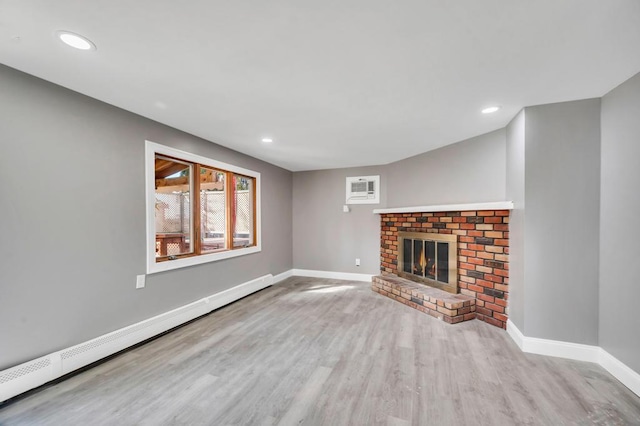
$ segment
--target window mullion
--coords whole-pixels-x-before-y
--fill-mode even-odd
[[[228,250],[233,250],[233,232],[235,228],[235,217],[233,208],[234,204],[235,191],[234,184],[233,173],[229,172],[225,172],[226,197],[226,222],[227,226],[226,231],[226,245]]]
[[[257,245],[257,213],[256,215],[257,190],[256,179],[252,177],[251,181],[252,201],[251,211],[252,219],[252,223],[253,227],[252,232],[253,239],[252,240],[252,245]]]
[[[191,197],[193,221],[193,235],[194,240],[193,251],[195,255],[201,255],[201,219],[200,196],[200,180],[201,164],[194,164],[193,166],[195,169],[193,175],[193,192]]]

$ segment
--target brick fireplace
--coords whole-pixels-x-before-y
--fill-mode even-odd
[[[497,327],[506,328],[507,315],[506,310],[509,293],[508,280],[509,262],[509,209],[488,209],[462,210],[455,211],[405,212],[386,212],[381,209],[381,237],[380,242],[381,264],[381,276],[374,278],[373,290],[452,323],[463,321],[474,317]],[[414,239],[417,234],[425,234],[428,241],[427,233],[452,236],[457,239],[457,285],[459,294],[442,294],[441,300],[435,296],[434,290],[423,283],[404,282],[404,278],[410,278],[409,268],[405,267],[399,256],[411,246],[407,243],[401,248],[401,237],[408,234]],[[474,303],[464,303],[470,300],[475,301],[475,316],[472,311]],[[459,312],[450,308],[458,306],[463,310]],[[409,299],[402,295],[403,291],[410,295]],[[425,244],[424,251],[428,250]]]

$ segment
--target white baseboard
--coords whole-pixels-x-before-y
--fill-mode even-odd
[[[509,335],[516,344],[520,349],[520,350],[524,352],[524,341],[525,337],[510,319],[507,319],[507,326],[506,330]]]
[[[0,372],[0,402],[4,401],[32,389],[42,385],[99,360],[157,335],[269,286],[273,284],[274,277],[270,274],[258,278],[159,315],[85,342],[16,366]]]
[[[599,364],[617,379],[637,395],[640,396],[640,374],[630,368],[605,350],[601,348]]]
[[[507,320],[507,331],[514,341],[520,348],[524,352],[570,359],[597,363],[599,359],[600,347],[596,346],[572,343],[567,342],[544,339],[528,337],[524,336],[511,320]]]
[[[291,269],[276,275],[273,278],[273,284],[276,284],[294,275],[293,273],[293,269]]]
[[[349,273],[343,272],[321,271],[314,270],[296,269],[292,269],[292,275],[297,276],[320,278],[336,279],[356,281],[371,282],[371,280],[374,275],[369,274]]]
[[[600,365],[622,383],[637,395],[640,396],[640,374],[634,371],[616,358],[600,347],[596,346],[544,339],[528,337],[524,336],[511,320],[507,320],[507,332],[515,343],[523,352],[564,358],[581,361],[593,362]]]
[[[0,372],[0,402],[4,401],[120,351],[253,293],[292,276],[299,276],[371,282],[372,275],[336,272],[292,269],[275,276],[269,274],[170,311],[66,349],[35,359]],[[598,363],[617,379],[640,397],[640,375],[600,347],[527,337],[508,319],[507,324],[507,332],[520,349],[524,352]]]

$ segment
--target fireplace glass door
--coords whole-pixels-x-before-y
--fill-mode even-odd
[[[405,238],[403,243],[404,247],[403,271],[408,274],[412,274],[421,277],[427,278],[445,283],[449,282],[449,242],[439,242],[426,240]]]
[[[400,276],[453,292],[457,292],[457,239],[455,235],[447,235],[424,233],[410,233],[400,232],[401,243],[400,247],[398,271]]]

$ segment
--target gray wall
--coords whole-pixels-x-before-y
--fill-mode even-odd
[[[631,368],[640,373],[640,316],[637,312],[640,298],[640,288],[635,268],[638,257],[637,245],[640,240],[640,229],[637,224],[640,204],[640,73],[633,77],[602,98],[601,222],[600,235],[601,240],[600,253],[600,346]]]
[[[401,207],[426,205],[467,203],[505,200],[506,148],[506,129],[502,129],[390,164],[386,168],[388,176],[388,190],[387,201],[389,207]]]
[[[640,318],[633,313],[640,289],[632,278],[636,229],[630,225],[640,207],[638,195],[640,142],[640,74],[602,98],[596,99],[526,108],[505,129],[384,166],[292,173],[0,65],[0,182],[0,263],[0,369],[67,347],[268,273],[276,274],[294,268],[376,274],[379,267],[379,216],[371,214],[374,208],[512,199],[516,205],[511,217],[511,271],[510,318],[526,336],[598,345],[635,370],[640,371],[640,340],[631,338],[640,327]],[[261,253],[148,276],[146,289],[135,290],[135,276],[145,271],[144,143],[146,139],[262,172],[263,249]],[[346,176],[381,174],[382,196],[380,205],[351,205],[351,213],[342,213]],[[354,258],[359,257],[363,266],[355,267]]]
[[[524,251],[525,255],[525,324],[523,332],[526,336],[594,345],[598,345],[598,312],[600,165],[600,99],[585,100],[530,107],[525,109],[525,191],[526,203]]]
[[[505,200],[506,134],[504,129],[461,142],[387,165],[345,169],[336,169],[293,173],[294,268],[304,269],[371,274],[379,273],[380,259],[379,248],[380,216],[371,213],[376,208]],[[342,213],[342,207],[345,202],[345,177],[362,175],[381,175],[381,203],[377,205],[350,205],[351,213]],[[355,267],[355,258],[361,258],[361,267]]]
[[[372,214],[372,210],[386,205],[387,177],[383,166],[373,166],[344,169],[334,169],[318,171],[296,172],[293,178],[293,263],[295,268],[302,269],[370,274],[379,274],[380,258],[380,216]],[[381,175],[381,204],[349,204],[350,212],[344,214],[346,176]],[[361,258],[361,267],[355,267],[355,258]]]
[[[268,273],[276,274],[292,268],[292,173],[287,171],[0,65],[0,145],[0,236],[0,370],[120,328]],[[145,273],[145,223],[144,144],[145,139],[258,171],[262,174],[263,251],[259,253],[148,276],[146,289],[135,290],[135,275]]]
[[[524,250],[525,240],[525,127],[526,119],[524,109],[506,127],[507,141],[506,198],[515,204],[510,216],[509,233],[509,295],[508,314],[510,319],[522,332],[525,328],[524,308],[525,304],[525,254]]]

